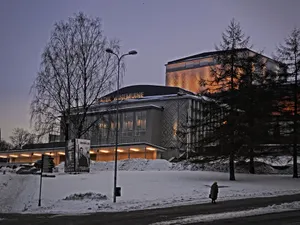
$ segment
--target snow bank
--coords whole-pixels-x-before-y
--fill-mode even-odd
[[[141,159],[125,159],[127,160],[122,160],[118,161],[118,170],[125,171],[167,171],[172,169],[173,165],[173,164],[168,162],[167,160],[159,159],[155,160]],[[113,171],[114,169],[114,161],[103,162],[99,162],[91,161],[91,173],[96,173],[102,171]],[[58,173],[63,173],[64,171],[64,162],[63,162],[57,166],[56,167],[58,171]]]
[[[31,207],[33,203],[37,197],[38,180],[38,176],[30,175],[26,176],[22,175],[10,174],[0,175],[0,203],[1,207],[0,209],[0,213],[15,212],[26,211],[30,207]]]
[[[106,200],[108,199],[106,195],[103,195],[99,193],[88,192],[86,193],[72,194],[63,199],[64,200],[93,200],[91,199],[96,200]]]
[[[125,171],[158,171],[165,170],[163,171],[170,170],[172,167],[172,163],[170,163],[166,160],[160,159],[155,160],[141,159],[125,159],[127,160],[122,160],[118,161],[118,170]],[[107,162],[92,162],[91,167],[91,172],[106,171],[113,171],[114,167],[114,161],[111,161]]]
[[[292,165],[293,163],[293,157],[291,156],[267,156],[263,158],[257,157],[259,158],[255,158],[255,161],[263,162],[269,165],[274,166],[285,166]],[[297,157],[297,161],[300,162],[300,157]]]
[[[145,159],[127,159],[118,161],[118,170],[121,171],[203,171],[224,172],[228,172],[228,162],[224,161],[218,161],[206,163],[197,163],[186,160],[176,163],[170,163],[169,161],[162,159],[153,160]],[[266,160],[258,159],[255,163],[255,170],[256,174],[292,174],[292,166],[284,163],[290,162],[289,161],[288,157],[279,158],[272,158],[272,165],[270,159],[264,159]],[[103,171],[114,171],[114,161],[104,162],[99,162],[91,161],[91,173],[97,173]],[[249,162],[245,161],[235,162],[235,171],[238,173],[249,173]],[[64,172],[64,162],[55,167],[59,174]],[[275,169],[273,165],[282,165],[287,167],[283,169]],[[299,173],[300,171],[300,164],[299,166]]]
[[[1,167],[0,169],[0,173],[3,173],[5,171],[6,172],[10,172],[11,173],[15,172],[15,169],[13,169],[9,167]]]
[[[187,224],[191,224],[200,223],[218,220],[243,217],[249,216],[262,215],[266,214],[283,212],[288,211],[299,210],[300,208],[300,202],[298,201],[296,202],[289,203],[285,203],[278,205],[273,205],[265,207],[258,208],[250,210],[238,211],[222,213],[213,214],[205,215],[197,215],[185,217],[180,217],[176,219],[173,220],[160,222],[151,224],[152,225],[168,225]]]

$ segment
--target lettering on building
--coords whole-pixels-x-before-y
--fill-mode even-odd
[[[131,99],[135,99],[142,98],[144,97],[144,93],[143,92],[139,92],[137,93],[132,93],[120,95],[117,97],[107,97],[101,98],[100,97],[99,102],[105,103],[117,100],[121,101]]]

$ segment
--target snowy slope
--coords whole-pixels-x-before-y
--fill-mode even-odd
[[[118,199],[117,204],[112,204],[113,162],[91,162],[91,173],[72,175],[63,173],[63,164],[59,165],[55,178],[43,178],[42,201],[42,207],[38,208],[39,176],[33,175],[19,175],[8,172],[4,175],[0,173],[0,204],[4,207],[0,207],[0,212],[59,213],[84,213],[102,211],[116,211],[141,209],[200,203],[209,201],[208,196],[209,187],[215,180],[221,185],[219,200],[235,199],[300,193],[300,182],[288,176],[276,175],[262,175],[236,174],[237,182],[228,182],[228,173],[202,171],[204,170],[227,171],[228,164],[219,162],[211,163],[205,165],[192,163],[185,161],[178,163],[171,163],[165,160],[130,159],[118,161],[118,184],[122,189],[122,196]],[[273,168],[263,163],[256,169],[262,172],[274,172]],[[236,166],[237,170],[247,172],[247,168]]]
[[[43,178],[42,207],[38,208],[38,191],[39,187],[38,176],[9,174],[0,176],[1,184],[4,180],[8,183],[2,187],[0,191],[0,204],[7,206],[4,208],[0,208],[0,212],[18,212],[41,213],[83,213],[105,211],[115,211],[132,210],[190,204],[209,202],[208,195],[209,187],[214,181],[218,181],[220,187],[220,201],[231,199],[235,199],[267,196],[273,196],[287,194],[300,193],[300,182],[287,176],[279,176],[236,174],[237,182],[228,181],[228,173],[193,171],[119,171],[118,176],[118,186],[122,187],[122,196],[118,199],[116,204],[112,203],[112,195],[113,175],[113,171],[101,171],[93,174],[81,174],[75,175],[61,174],[57,174],[56,178]],[[79,194],[76,196],[83,196],[81,200],[62,200],[73,194]],[[84,194],[89,192],[96,193],[91,196],[105,196],[108,198],[101,198],[93,199]]]

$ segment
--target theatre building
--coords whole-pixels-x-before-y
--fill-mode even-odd
[[[194,93],[201,93],[204,89],[208,87],[212,90],[219,87],[215,85],[212,87],[200,85],[200,81],[212,81],[212,74],[211,70],[219,65],[216,59],[219,54],[224,55],[228,51],[212,51],[210,52],[205,52],[171,61],[166,64],[166,86],[179,87],[190,91]],[[279,72],[280,68],[280,63],[266,56],[265,56],[246,48],[238,49],[239,53],[244,57],[246,55],[260,55],[265,65],[264,71],[268,71]]]
[[[119,91],[119,96],[115,91],[99,99],[99,102],[92,107],[88,114],[88,120],[96,121],[95,126],[82,138],[91,140],[91,146],[90,155],[92,160],[99,161],[110,161],[114,159],[115,144],[116,112],[116,104],[118,101],[119,128],[118,155],[118,159],[139,158],[156,159],[160,158],[169,159],[190,151],[189,142],[194,141],[195,137],[191,134],[187,134],[184,142],[177,137],[177,130],[190,123],[195,118],[200,118],[201,114],[201,109],[211,100],[196,95],[179,87],[173,87],[150,85],[136,85],[122,88]],[[64,149],[63,136],[60,137],[61,142],[56,142],[41,144],[36,144],[24,146],[22,150],[17,150],[6,152],[0,152],[0,157],[8,160],[12,162],[32,162],[40,158],[42,153],[50,155],[54,158],[55,164],[58,164],[64,160]]]

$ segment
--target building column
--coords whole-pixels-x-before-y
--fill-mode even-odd
[[[191,125],[192,109],[192,100],[189,100],[188,105],[188,109],[187,114],[188,118],[187,127],[188,125],[187,133],[188,131],[187,138],[187,144],[186,148],[187,147],[186,157],[188,160],[190,149],[191,151],[191,140],[192,142],[191,133],[191,129],[189,128]]]
[[[54,152],[55,164],[56,165],[58,165],[60,163],[59,156],[58,152]]]

